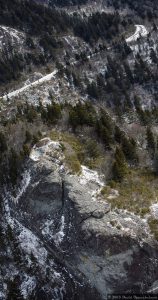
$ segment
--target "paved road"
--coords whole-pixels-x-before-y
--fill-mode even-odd
[[[135,33],[133,35],[126,39],[126,42],[129,43],[134,41],[138,41],[137,40],[140,36],[144,37],[147,36],[148,32],[144,25],[135,25],[136,29]]]
[[[9,99],[13,97],[17,96],[22,92],[30,88],[31,87],[36,86],[42,83],[50,80],[56,75],[57,71],[58,70],[54,70],[52,73],[48,74],[45,76],[44,76],[38,80],[35,81],[21,88],[11,92],[0,98],[4,99],[2,100],[7,100],[9,97]]]
[[[24,91],[30,88],[30,87],[37,86],[42,83],[50,80],[56,75],[57,71],[58,70],[54,70],[53,72],[45,76],[44,76],[38,80],[25,86],[21,88],[11,92],[7,94],[2,97],[0,97],[1,99],[6,100],[11,98],[17,96]],[[130,37],[126,39],[126,42],[129,43],[133,41],[137,41],[137,39],[141,36],[145,36],[149,33],[148,32],[144,25],[135,25],[136,29],[135,33]]]

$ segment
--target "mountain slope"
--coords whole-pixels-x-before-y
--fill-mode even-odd
[[[55,2],[55,7],[30,1],[2,1],[0,5],[0,183],[1,194],[0,209],[1,264],[0,273],[1,282],[0,289],[2,299],[56,299],[84,299],[97,300],[106,299],[108,293],[145,293],[157,291],[158,233],[158,166],[157,91],[158,73],[157,22],[154,2],[142,1],[142,5],[138,7],[138,1],[100,1],[97,5],[92,0],[85,3]]]

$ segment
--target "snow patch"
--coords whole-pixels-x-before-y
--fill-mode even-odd
[[[152,204],[150,208],[151,215],[155,218],[158,219],[158,203],[154,203],[156,204]]]
[[[60,143],[58,142],[53,141],[49,138],[45,138],[40,141],[40,144],[35,145],[32,150],[30,154],[30,158],[34,161],[36,162],[40,160],[40,158],[44,156],[49,150],[60,150]]]
[[[111,200],[112,199],[116,199],[119,195],[119,194],[118,190],[112,189],[111,189],[109,197],[108,195],[107,198]]]
[[[1,290],[0,292],[0,300],[1,300],[5,299],[5,295]]]
[[[25,37],[24,33],[21,32],[16,30],[13,28],[4,26],[0,26],[0,51],[2,47],[3,50],[3,46],[8,45],[8,41],[12,43],[12,45],[18,45],[16,44],[22,45]]]
[[[53,220],[47,220],[44,225],[44,228],[42,230],[42,234],[48,236],[51,234],[51,228],[50,228],[53,224]]]
[[[12,28],[4,26],[0,26],[0,29],[3,29],[3,31],[8,33],[10,35],[17,40],[20,40],[19,34],[23,35],[21,34],[23,33],[20,33],[16,30]]]
[[[25,252],[26,253],[30,255],[32,252],[35,257],[36,257],[38,261],[41,265],[45,265],[46,260],[47,256],[47,252],[45,248],[41,245],[39,239],[28,229],[21,225],[21,231],[19,236],[18,237],[19,241],[21,245],[21,247]]]
[[[17,195],[16,197],[12,197],[12,200],[15,202],[13,203],[18,203],[18,202],[21,197],[25,192],[30,183],[31,179],[30,171],[25,171],[23,175],[23,179],[22,180],[19,189],[18,187]]]
[[[85,166],[81,166],[82,172],[80,176],[79,180],[82,185],[86,185],[87,183],[91,182],[103,187],[104,185],[103,181],[101,180],[100,176],[99,176],[97,171],[91,170]]]
[[[61,242],[62,242],[65,235],[64,231],[65,225],[65,218],[63,214],[61,218],[61,223],[60,227],[59,232],[56,233],[53,237],[54,243],[55,241],[56,246],[59,246]]]
[[[47,252],[45,248],[43,246],[38,238],[28,229],[21,224],[15,219],[11,216],[9,204],[9,202],[10,192],[9,194],[6,192],[5,196],[3,196],[5,211],[5,215],[7,223],[10,225],[13,230],[18,229],[19,232],[20,230],[20,234],[17,237],[20,243],[21,247],[24,251],[25,253],[29,255],[32,253],[36,258],[39,264],[45,266],[45,264],[47,256]]]
[[[28,299],[28,295],[30,295],[35,288],[36,286],[36,278],[34,276],[32,277],[25,274],[25,277],[21,285],[21,292],[24,298],[24,299]]]

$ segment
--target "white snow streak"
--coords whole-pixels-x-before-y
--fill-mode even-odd
[[[14,202],[15,203],[19,202],[18,201],[24,193],[29,185],[31,180],[30,171],[25,171],[23,175],[23,179],[22,180],[19,188],[18,189],[17,195],[16,197],[12,197],[12,199]]]
[[[54,241],[56,245],[56,246],[60,246],[59,245],[62,241],[65,235],[64,231],[65,225],[65,218],[63,214],[61,218],[61,223],[60,227],[59,232],[56,233],[53,237]]]

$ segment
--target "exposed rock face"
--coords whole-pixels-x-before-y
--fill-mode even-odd
[[[59,143],[53,142],[46,138],[42,143],[33,149],[28,166],[31,172],[31,179],[29,184],[12,213],[27,227],[41,239],[49,252],[55,255],[55,259],[66,267],[72,275],[85,285],[85,290],[81,289],[76,295],[76,299],[106,299],[107,293],[122,292],[146,292],[158,278],[158,255],[157,246],[150,236],[148,226],[146,221],[131,213],[124,211],[117,210],[111,211],[109,204],[101,198],[100,192],[103,182],[96,173],[94,173],[83,166],[81,176],[75,175],[71,175],[64,165],[64,157]],[[67,284],[67,295],[69,295],[66,299],[71,299]],[[69,282],[70,287],[73,282]],[[17,205],[19,209],[17,214]]]

